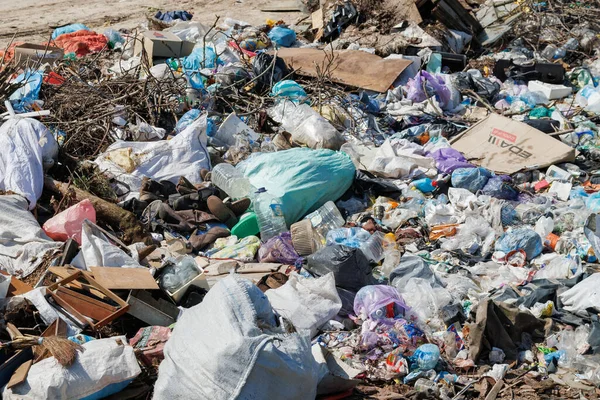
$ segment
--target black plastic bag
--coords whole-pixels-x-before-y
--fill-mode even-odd
[[[330,272],[333,272],[337,286],[350,291],[357,291],[364,286],[377,283],[371,274],[372,269],[367,258],[361,250],[357,248],[353,248],[341,245],[333,245],[321,249],[307,258],[308,265],[304,268],[310,273],[318,277],[323,276]]]
[[[253,71],[256,77],[261,76],[257,80],[258,89],[263,90],[270,87],[284,78],[291,73],[284,60],[279,57],[276,58],[274,68],[272,65],[274,56],[266,53],[260,53],[254,58],[253,65]]]

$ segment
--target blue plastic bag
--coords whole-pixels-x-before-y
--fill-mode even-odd
[[[588,197],[587,198],[585,202],[586,206],[590,211],[595,212],[600,212],[600,192],[598,192],[593,194]]]
[[[29,111],[30,106],[38,99],[43,79],[43,74],[38,71],[33,72],[28,70],[14,79],[12,83],[17,84],[23,84],[23,86],[11,94],[9,98],[15,111],[20,112],[24,112]]]
[[[198,109],[191,109],[182,116],[177,123],[175,129],[176,133],[178,133],[182,131],[186,128],[198,118],[200,117],[201,113],[202,112]]]
[[[279,26],[275,26],[269,31],[268,36],[271,41],[282,47],[290,47],[296,40],[296,33],[291,29]]]
[[[483,168],[479,167],[477,168],[459,168],[453,171],[451,177],[451,182],[453,187],[466,189],[474,193],[484,188],[488,181],[492,176],[491,172]]]
[[[351,186],[355,173],[355,167],[351,160],[345,153],[324,149],[314,150],[306,148],[295,148],[287,150],[269,153],[255,153],[246,160],[238,165],[255,188],[265,187],[268,192],[282,199],[285,218],[288,226],[294,223],[308,213],[314,211],[328,201],[336,201]]]
[[[53,31],[52,36],[52,40],[54,40],[59,36],[63,34],[72,33],[80,30],[84,30],[89,31],[90,29],[86,26],[84,24],[78,23],[74,23],[76,24],[71,24],[66,26],[57,28]]]
[[[531,229],[522,228],[505,232],[495,243],[495,250],[503,252],[507,254],[512,251],[521,249],[525,251],[527,260],[531,260],[541,254],[543,248],[541,239],[538,233]]]
[[[518,192],[501,178],[498,176],[492,176],[488,181],[482,190],[482,194],[491,196],[499,199],[508,200],[517,200],[518,196]]]
[[[303,102],[307,99],[307,95],[303,88],[296,82],[292,80],[283,80],[275,84],[272,89],[271,94],[274,97],[278,97],[287,99],[297,104]]]
[[[192,19],[193,15],[185,10],[178,10],[176,11],[169,11],[163,12],[159,11],[155,14],[155,18],[168,23],[172,22],[176,20],[188,21]]]

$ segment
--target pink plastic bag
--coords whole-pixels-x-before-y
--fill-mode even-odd
[[[96,224],[96,212],[90,200],[85,199],[51,218],[42,227],[45,233],[52,239],[56,241],[65,241],[70,238],[74,239],[77,243],[81,245],[82,222],[87,219]]]

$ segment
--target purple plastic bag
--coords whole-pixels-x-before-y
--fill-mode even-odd
[[[413,79],[409,79],[407,86],[407,93],[406,98],[414,102],[421,102],[427,99],[429,96],[424,90],[423,84],[425,84],[429,93],[434,92],[437,100],[440,104],[440,107],[443,109],[450,103],[452,95],[443,78],[429,73],[426,71],[420,71]]]
[[[421,74],[421,72],[418,72],[413,79],[409,79],[407,85],[407,93],[406,98],[414,102],[421,102],[427,99],[426,93],[424,92],[423,85],[424,79]]]
[[[285,232],[270,239],[259,248],[258,253],[258,261],[267,263],[269,262],[293,265],[301,258],[294,248],[293,246],[290,232]]]
[[[429,156],[435,160],[438,171],[444,173],[448,174],[452,173],[455,169],[460,168],[470,168],[475,166],[470,164],[462,154],[458,151],[452,148],[441,148],[429,154]]]
[[[440,104],[440,108],[445,109],[446,107],[451,101],[452,94],[450,90],[447,86],[443,78],[434,74],[431,74],[426,71],[422,71],[423,77],[425,77],[428,83],[428,86],[432,88],[435,93],[436,98]]]
[[[408,307],[400,295],[395,287],[384,285],[369,285],[360,289],[356,295],[354,302],[354,311],[356,315],[365,318],[375,319],[392,318],[399,316],[403,316]],[[393,315],[389,315],[391,310],[386,306],[394,304],[393,311]]]

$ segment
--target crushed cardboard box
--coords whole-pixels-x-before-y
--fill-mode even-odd
[[[500,174],[512,174],[518,171],[542,168],[561,162],[573,162],[576,156],[576,150],[556,139],[524,123],[507,118],[497,114],[492,114],[485,119],[467,130],[451,142],[453,148],[463,153],[470,162]]]

